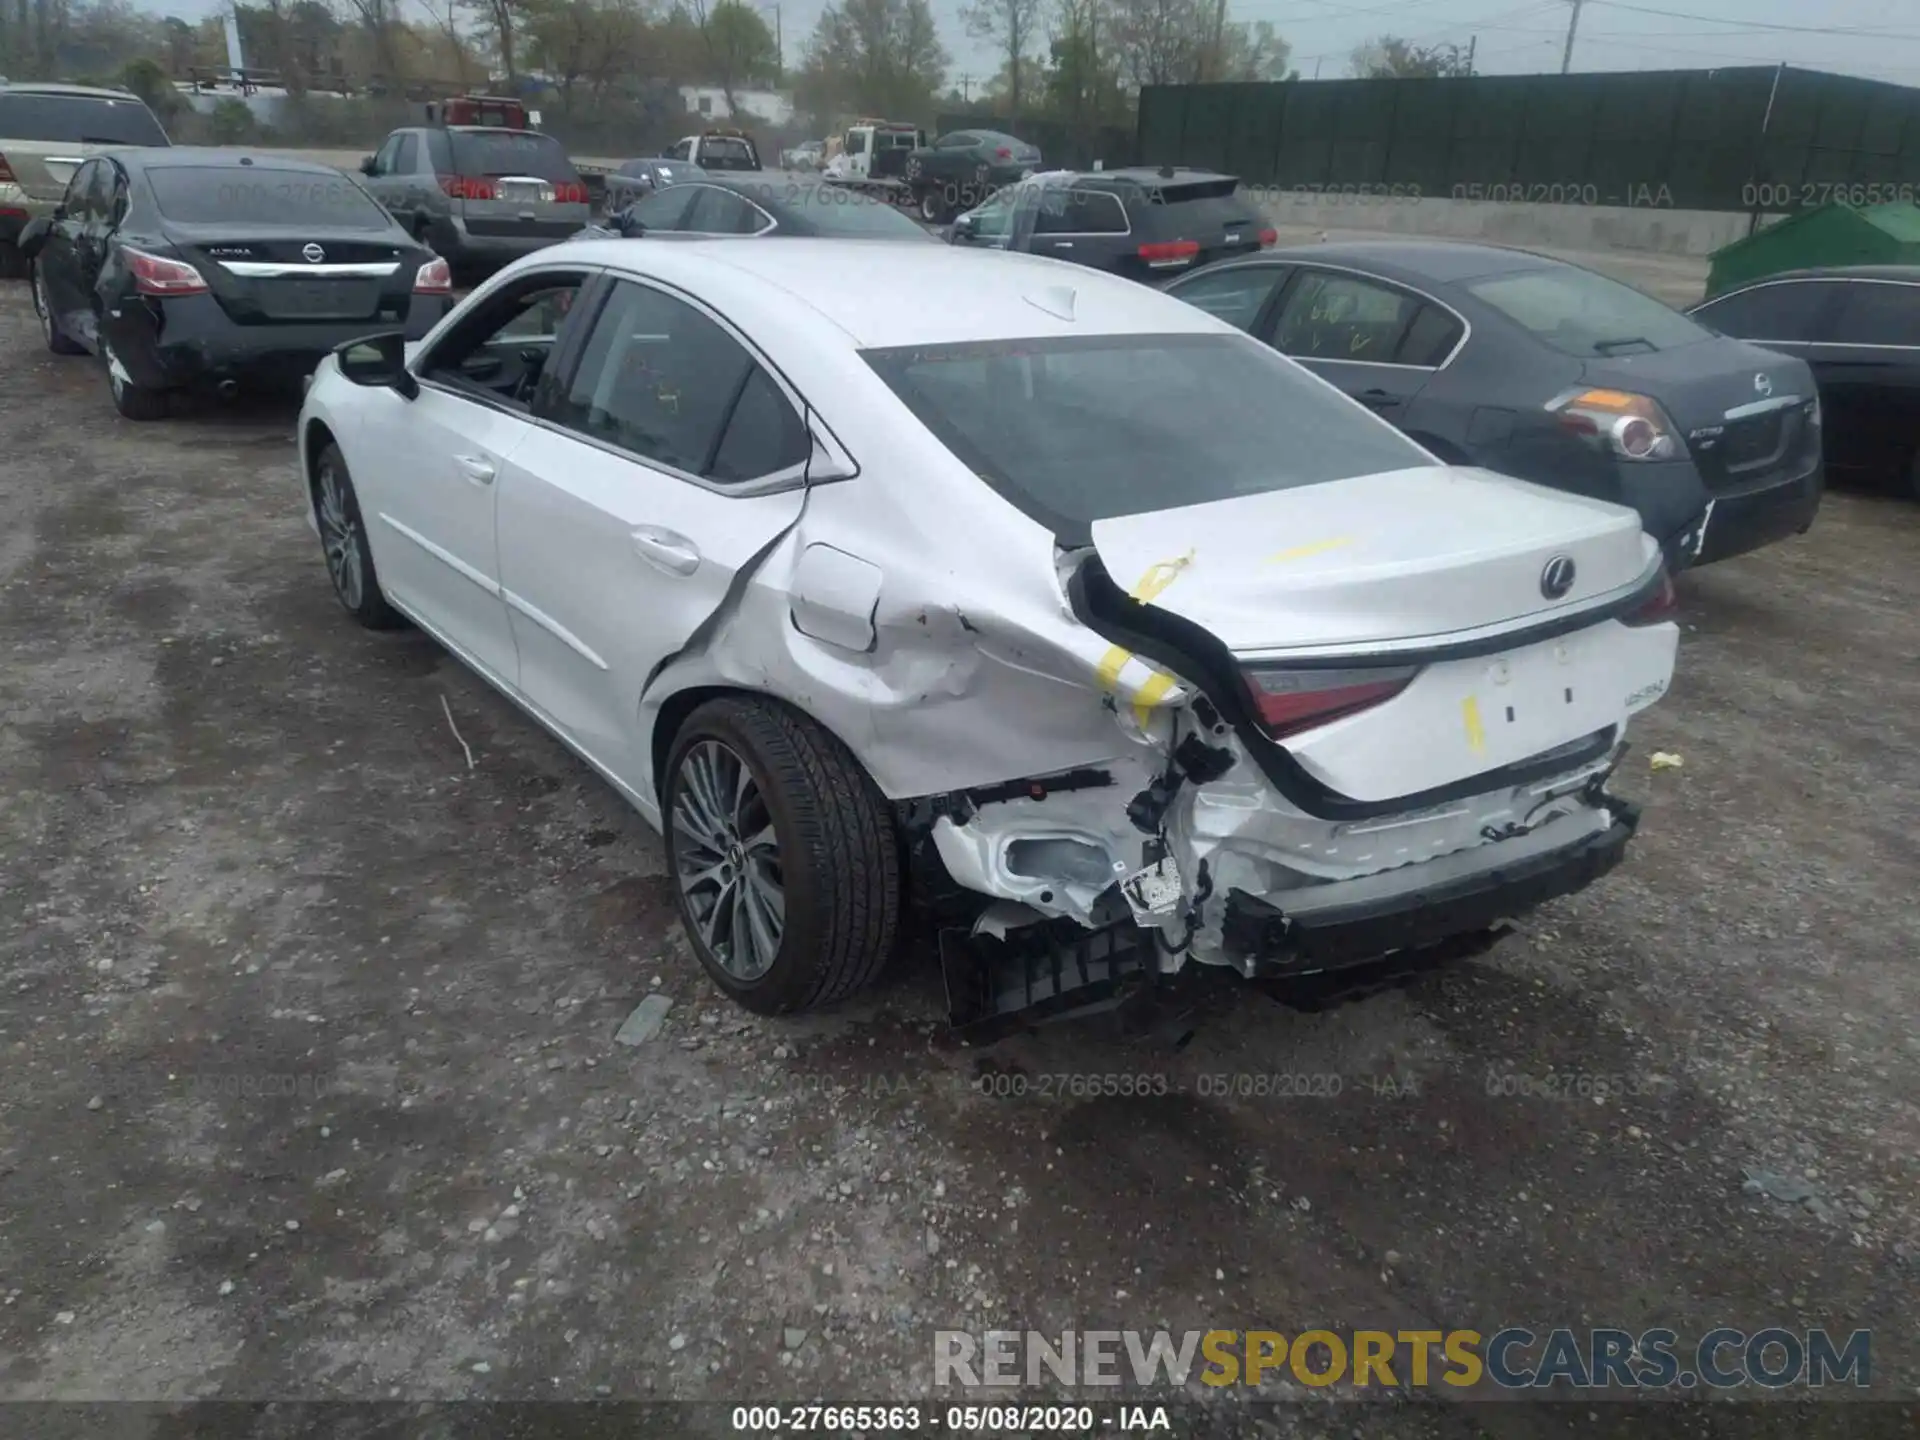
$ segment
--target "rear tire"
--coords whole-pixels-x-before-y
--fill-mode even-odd
[[[14,243],[7,241],[0,241],[0,280],[13,280],[27,278],[29,274],[30,263]]]
[[[932,225],[946,224],[953,212],[946,199],[945,187],[928,186],[921,189],[918,199],[918,211],[923,222]]]
[[[52,310],[38,266],[30,266],[29,283],[35,311],[40,323],[45,342],[52,353],[65,356],[84,354],[84,348],[66,335]]]
[[[381,588],[351,477],[337,445],[328,444],[315,462],[313,502],[330,579],[337,597],[348,612],[365,628],[376,630],[400,629],[406,619],[387,602]]]
[[[742,696],[709,701],[694,711],[675,735],[660,789],[668,862],[681,917],[694,952],[719,988],[749,1010],[783,1015],[832,1005],[876,980],[895,946],[902,887],[893,817],[871,779],[841,742],[807,718],[768,699]]]
[[[111,348],[103,340],[101,354],[107,368],[110,390],[117,411],[122,417],[138,422],[150,422],[166,418],[169,412],[168,392],[139,386],[128,377],[113,355]]]

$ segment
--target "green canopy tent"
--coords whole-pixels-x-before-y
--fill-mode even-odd
[[[1706,293],[1710,297],[1766,276],[1806,268],[1859,265],[1920,265],[1920,205],[1904,202],[1862,207],[1834,203],[1803,211],[1714,252]]]

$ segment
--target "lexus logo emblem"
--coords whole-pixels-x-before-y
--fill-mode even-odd
[[[1755,392],[1762,397],[1770,396],[1773,387],[1769,376],[1763,372],[1755,374],[1753,384]]]
[[[1551,600],[1562,598],[1574,587],[1576,568],[1571,556],[1557,555],[1548,561],[1541,574],[1540,589],[1543,596]]]
[[[324,261],[326,253],[318,243],[309,243],[302,250],[302,256],[309,263],[318,264]]]

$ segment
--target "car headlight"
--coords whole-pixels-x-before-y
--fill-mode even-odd
[[[1548,403],[1547,408],[1569,430],[1605,446],[1616,457],[1631,461],[1657,461],[1671,459],[1685,452],[1680,433],[1657,400],[1647,396],[1614,390],[1583,388],[1566,392]]]

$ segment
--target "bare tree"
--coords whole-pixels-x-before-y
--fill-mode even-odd
[[[438,34],[446,39],[456,70],[456,80],[463,88],[469,83],[468,70],[468,50],[464,38],[460,35],[457,20],[459,0],[418,0]]]
[[[960,13],[971,38],[993,42],[1004,58],[1011,114],[1017,118],[1021,113],[1028,61],[1042,22],[1043,0],[976,0],[973,4],[963,6]]]
[[[740,0],[688,0],[688,11],[700,35],[709,78],[719,84],[729,117],[738,117],[735,89],[744,81],[750,83],[777,66],[778,56],[774,37],[758,10]]]

